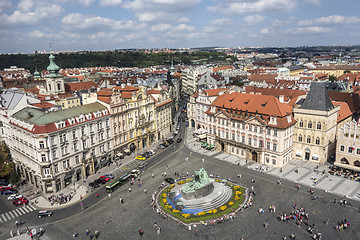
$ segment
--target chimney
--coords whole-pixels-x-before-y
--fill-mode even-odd
[[[284,103],[284,95],[279,95],[279,101],[282,103]]]

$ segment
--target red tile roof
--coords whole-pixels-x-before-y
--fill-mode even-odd
[[[122,92],[121,97],[127,99],[131,99],[132,97],[132,92]]]
[[[248,76],[248,78],[250,81],[254,81],[258,82],[267,81],[273,80],[274,81],[277,76],[277,74],[251,74],[253,75]]]
[[[103,96],[99,96],[96,98],[100,101],[110,104],[111,102],[111,97]]]
[[[337,120],[338,123],[342,121],[347,118],[352,116],[352,112],[351,112],[349,107],[347,103],[343,102],[340,102],[332,101],[333,105],[334,105],[340,106],[340,109],[338,113]]]
[[[87,81],[85,82],[81,82],[69,83],[65,83],[65,89],[67,92],[72,91],[72,92],[75,91],[85,90],[89,89],[94,88],[96,89],[97,87],[96,83],[95,83],[91,81]]]
[[[50,108],[56,105],[48,102],[39,102],[41,103],[36,103],[30,104],[33,106],[41,109],[45,109]]]

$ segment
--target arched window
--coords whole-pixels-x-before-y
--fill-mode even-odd
[[[299,123],[299,127],[303,127],[303,122],[302,119]]]
[[[302,135],[299,135],[298,141],[301,142],[302,142]]]
[[[60,83],[57,83],[57,86],[58,90],[61,90],[61,86]]]
[[[346,158],[342,158],[340,162],[342,163],[340,164],[349,164],[349,162]]]
[[[49,85],[48,88],[49,86],[49,91],[51,91],[51,84],[49,84]]]
[[[308,128],[312,128],[312,122],[310,120],[308,123]]]
[[[307,143],[311,143],[311,139],[309,135],[307,138]]]
[[[319,121],[317,124],[317,129],[320,130],[321,128],[321,123]]]
[[[320,137],[316,138],[316,143],[315,141],[316,145],[318,145],[320,144],[320,138],[318,138]]]

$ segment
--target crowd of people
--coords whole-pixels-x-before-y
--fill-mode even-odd
[[[336,227],[335,226],[336,230],[341,231],[348,228],[350,225],[350,220],[345,219],[341,219],[343,220],[338,221],[338,223]]]
[[[48,201],[52,204],[50,205],[56,204],[60,205],[69,202],[72,198],[73,197],[72,194],[65,194],[67,195],[63,194],[57,195],[52,194],[48,197]]]

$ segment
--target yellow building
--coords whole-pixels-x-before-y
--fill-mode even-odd
[[[63,95],[59,94],[59,100],[57,101],[57,105],[61,107],[63,110],[66,109],[76,107],[81,105],[80,97],[75,95]]]
[[[327,91],[325,82],[312,82],[309,92],[305,99],[303,99],[299,106],[296,106],[293,111],[295,120],[297,121],[294,131],[294,154],[293,158],[323,164],[329,160],[334,160],[336,144],[336,133],[338,126],[351,120],[352,115],[347,104],[338,103],[334,105],[330,99]],[[341,107],[344,109],[340,112]]]

